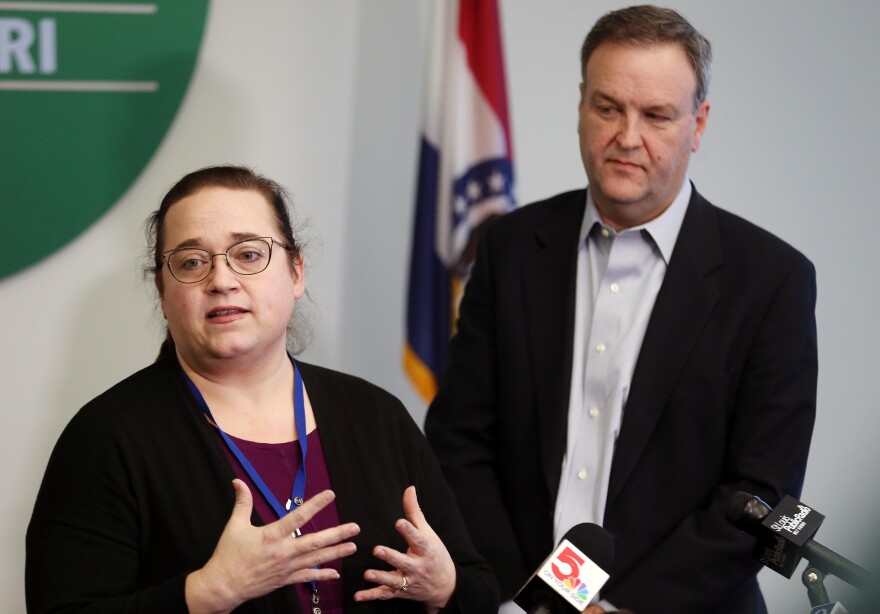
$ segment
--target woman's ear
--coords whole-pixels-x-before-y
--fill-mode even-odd
[[[305,287],[304,264],[302,254],[299,253],[292,257],[295,297],[298,301],[301,298],[305,291]]]

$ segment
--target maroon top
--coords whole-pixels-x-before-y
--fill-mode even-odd
[[[301,452],[297,441],[282,443],[263,443],[246,441],[229,435],[283,507],[290,498],[295,477],[301,463]],[[321,491],[332,488],[324,457],[318,430],[314,430],[307,435],[308,451],[305,498],[310,498]],[[343,614],[342,560],[338,559],[324,564],[324,568],[334,568],[340,575],[340,580],[318,581],[319,606],[323,614]],[[237,476],[247,484],[253,496],[254,509],[266,525],[277,519],[272,507],[252,481],[220,435],[222,446]],[[340,525],[335,500],[312,518],[308,523],[300,528],[304,535]],[[312,612],[311,584],[298,583],[296,589],[303,612]]]

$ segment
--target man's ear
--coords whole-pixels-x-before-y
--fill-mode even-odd
[[[700,105],[696,112],[695,117],[696,117],[694,134],[691,151],[696,152],[699,148],[704,131],[705,131],[710,109],[710,103],[705,99]]]

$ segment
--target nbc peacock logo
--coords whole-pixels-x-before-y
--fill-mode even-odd
[[[581,601],[587,601],[589,595],[589,591],[584,583],[578,578],[569,577],[564,580],[563,581],[564,586],[569,590],[573,597]]]

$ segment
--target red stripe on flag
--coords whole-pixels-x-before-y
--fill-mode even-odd
[[[513,160],[513,149],[509,124],[503,56],[498,6],[496,0],[461,0],[459,12],[459,36],[466,50],[467,61],[477,84],[490,104],[503,127],[508,149],[508,156]]]

